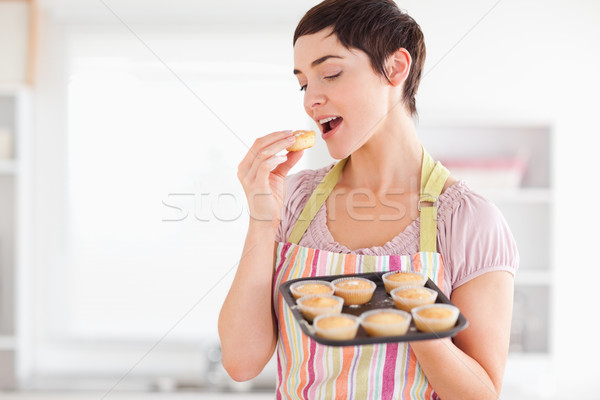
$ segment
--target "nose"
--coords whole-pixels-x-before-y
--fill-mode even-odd
[[[304,106],[307,113],[312,114],[311,112],[317,108],[324,105],[326,101],[326,98],[324,94],[317,85],[308,85],[305,92],[304,99]]]

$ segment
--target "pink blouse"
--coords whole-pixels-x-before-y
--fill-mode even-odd
[[[449,296],[453,290],[472,279],[489,271],[507,271],[514,275],[518,269],[519,257],[516,243],[506,222],[498,208],[489,201],[471,190],[463,180],[445,189],[438,199],[438,228],[437,245],[444,261],[445,279],[443,291]],[[382,246],[352,250],[336,242],[327,227],[326,205],[323,204],[298,245],[339,253],[351,253],[367,255],[411,255],[419,252],[419,219],[412,222],[404,231]],[[286,196],[281,222],[276,235],[276,240],[283,243],[287,240],[303,208],[314,189],[334,164],[315,170],[303,170],[286,178]]]

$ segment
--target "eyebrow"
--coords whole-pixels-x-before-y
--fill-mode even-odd
[[[314,60],[311,64],[311,66],[314,67],[322,63],[331,58],[342,59],[343,59],[343,57],[335,55],[327,55]],[[293,70],[294,75],[301,73],[301,71],[296,69]]]

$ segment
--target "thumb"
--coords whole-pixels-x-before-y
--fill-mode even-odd
[[[287,160],[279,165],[271,172],[283,177],[287,176],[290,169],[299,161],[303,154],[305,150],[301,150],[297,151],[289,152],[286,154]]]

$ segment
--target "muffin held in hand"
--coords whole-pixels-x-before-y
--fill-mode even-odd
[[[288,151],[297,151],[309,148],[315,145],[315,131],[309,131],[299,130],[293,132],[296,139],[295,143],[291,146],[286,149]]]

